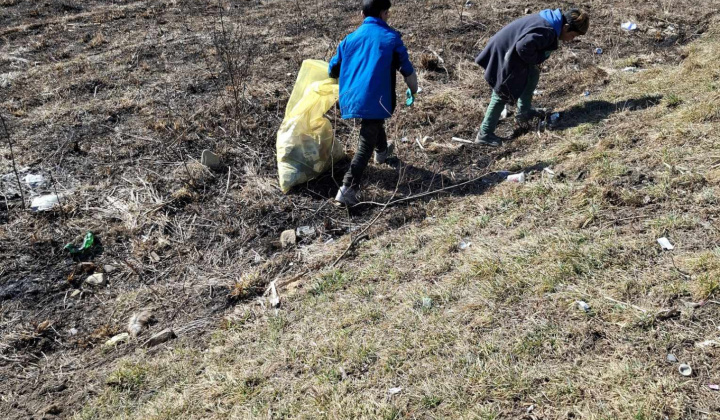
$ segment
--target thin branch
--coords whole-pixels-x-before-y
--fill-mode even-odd
[[[19,175],[16,165],[13,148],[13,143],[4,118],[0,113],[0,122],[2,125],[4,134],[7,140],[9,147],[12,167],[18,184],[18,189],[20,193],[22,201],[22,208],[26,207],[25,206],[25,200]]]

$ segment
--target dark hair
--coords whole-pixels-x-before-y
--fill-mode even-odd
[[[577,9],[572,9],[564,13],[564,20],[566,24],[570,26],[569,31],[575,32],[581,35],[585,35],[589,28],[589,15],[584,11]]]
[[[391,5],[390,0],[362,0],[363,13],[365,17],[379,17],[382,12],[390,9]]]

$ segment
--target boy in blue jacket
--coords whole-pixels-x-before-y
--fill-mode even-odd
[[[518,112],[515,119],[520,123],[527,122],[543,114],[531,106],[534,91],[537,86],[540,75],[539,65],[549,58],[550,54],[558,49],[559,41],[569,42],[579,35],[585,35],[589,27],[589,17],[587,13],[576,9],[572,9],[564,13],[560,10],[547,10],[519,19],[509,24],[492,37],[486,47],[474,61],[485,69],[485,79],[494,90],[481,128],[474,143],[496,147],[502,145],[502,139],[494,134],[503,109],[507,103],[517,102]]]
[[[387,24],[391,4],[389,0],[364,0],[362,13],[365,18],[362,25],[339,44],[336,55],[330,60],[329,73],[330,77],[339,79],[339,100],[342,119],[361,118],[360,138],[358,148],[335,199],[337,203],[351,207],[358,203],[357,194],[362,176],[374,151],[375,163],[383,164],[392,150],[392,143],[388,144],[384,126],[384,120],[391,117],[396,105],[396,71],[400,70],[413,96],[417,93],[417,77],[399,33]]]

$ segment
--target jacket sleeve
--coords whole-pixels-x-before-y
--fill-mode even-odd
[[[336,54],[332,58],[329,63],[328,73],[330,78],[335,78],[335,79],[339,78],[342,60],[342,51],[344,40],[338,45]]]
[[[545,52],[552,44],[554,40],[546,34],[534,32],[530,32],[520,39],[515,45],[515,49],[522,60],[529,65],[537,65],[542,63],[549,57]]]
[[[400,36],[398,35],[396,42],[396,45],[394,49],[394,53],[396,61],[399,65],[398,69],[405,78],[411,76],[415,71],[413,66],[409,59],[409,55],[407,49],[404,45]]]

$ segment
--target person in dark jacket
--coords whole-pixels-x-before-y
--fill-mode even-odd
[[[391,117],[396,105],[396,71],[400,70],[414,98],[418,88],[416,74],[400,34],[387,24],[391,4],[389,0],[364,0],[362,13],[365,18],[362,25],[339,44],[336,55],[330,60],[329,73],[330,77],[339,79],[339,102],[343,119],[361,118],[360,137],[357,150],[335,199],[340,204],[351,206],[358,204],[357,194],[362,176],[373,153],[375,162],[382,165],[392,150],[392,143],[388,144],[384,126],[384,120]]]
[[[574,8],[564,13],[560,9],[548,10],[516,20],[505,27],[492,37],[486,47],[477,57],[475,62],[485,69],[485,79],[494,90],[482,126],[475,140],[476,143],[495,147],[501,146],[503,140],[494,133],[503,110],[506,104],[517,102],[516,120],[521,123],[543,115],[542,111],[532,108],[532,98],[540,77],[540,70],[538,66],[548,59],[551,53],[558,49],[559,41],[570,42],[578,36],[586,34],[589,27],[589,14]]]

